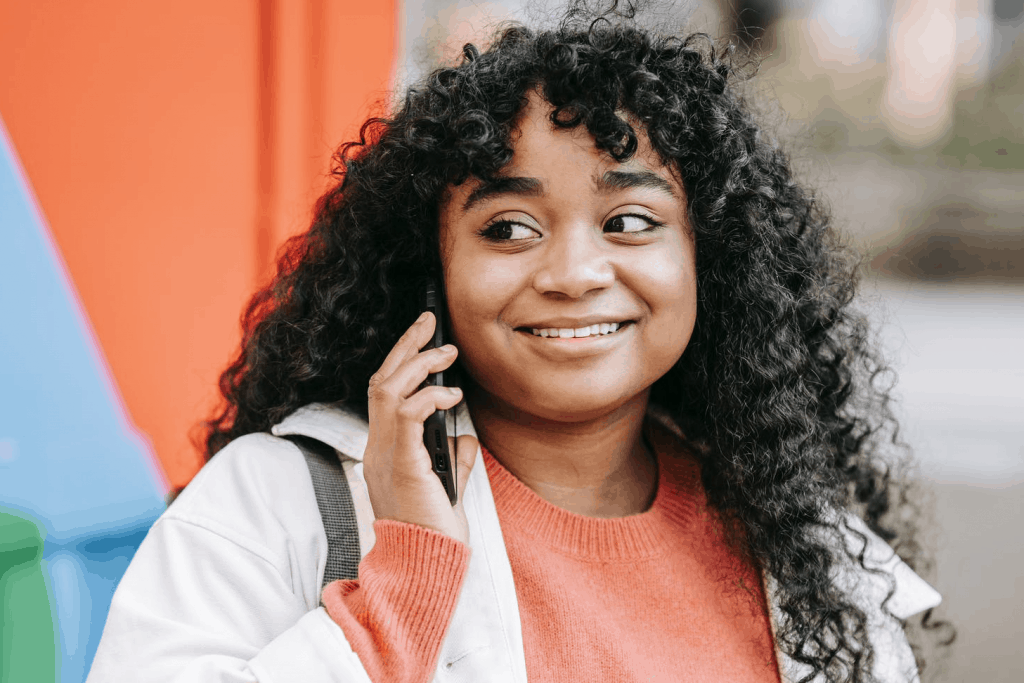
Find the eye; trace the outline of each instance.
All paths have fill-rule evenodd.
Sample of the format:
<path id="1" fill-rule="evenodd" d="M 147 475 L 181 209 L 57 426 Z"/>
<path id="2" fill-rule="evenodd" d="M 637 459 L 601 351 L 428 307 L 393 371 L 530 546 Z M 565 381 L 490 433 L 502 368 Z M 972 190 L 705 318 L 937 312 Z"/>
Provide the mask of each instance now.
<path id="1" fill-rule="evenodd" d="M 479 234 L 486 239 L 494 241 L 517 241 L 529 239 L 538 236 L 537 231 L 521 223 L 508 220 L 500 220 L 495 222 L 488 224 Z"/>
<path id="2" fill-rule="evenodd" d="M 620 214 L 610 219 L 605 225 L 605 231 L 615 233 L 638 233 L 662 227 L 664 224 L 648 216 L 641 214 Z"/>

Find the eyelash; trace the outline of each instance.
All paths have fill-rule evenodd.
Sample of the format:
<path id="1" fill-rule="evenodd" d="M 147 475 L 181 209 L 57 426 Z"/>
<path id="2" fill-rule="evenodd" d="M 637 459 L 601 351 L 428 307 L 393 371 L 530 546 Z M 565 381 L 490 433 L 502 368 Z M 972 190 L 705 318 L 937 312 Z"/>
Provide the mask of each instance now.
<path id="1" fill-rule="evenodd" d="M 524 223 L 517 221 L 505 219 L 498 219 L 484 226 L 478 233 L 481 237 L 494 242 L 508 242 L 525 241 L 523 240 L 513 240 L 503 239 L 496 236 L 496 228 L 505 225 L 521 225 L 533 230 Z M 650 216 L 639 213 L 624 213 L 613 216 L 605 225 L 618 218 L 635 217 L 646 221 L 650 226 L 646 229 L 641 231 L 612 233 L 615 234 L 639 234 L 651 232 L 663 227 L 665 223 L 658 221 Z"/>

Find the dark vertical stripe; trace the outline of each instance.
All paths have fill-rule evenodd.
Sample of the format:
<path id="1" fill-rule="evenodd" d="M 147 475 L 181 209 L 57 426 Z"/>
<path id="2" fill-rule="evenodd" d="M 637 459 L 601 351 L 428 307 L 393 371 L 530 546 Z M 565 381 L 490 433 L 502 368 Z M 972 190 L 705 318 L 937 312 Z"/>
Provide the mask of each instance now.
<path id="1" fill-rule="evenodd" d="M 326 76 L 327 72 L 326 57 L 328 53 L 326 46 L 329 39 L 328 30 L 332 26 L 324 0 L 309 0 L 309 33 L 310 37 L 307 82 L 308 104 L 309 104 L 306 136 L 309 159 L 308 165 L 311 169 L 310 178 L 318 195 L 321 188 L 320 182 L 325 170 L 320 161 L 326 137 L 325 133 L 330 127 L 325 109 Z"/>
<path id="2" fill-rule="evenodd" d="M 277 155 L 276 134 L 277 123 L 275 110 L 277 74 L 276 46 L 276 0 L 258 0 L 257 91 L 257 216 L 255 248 L 255 269 L 257 284 L 262 284 L 271 271 L 273 231 L 277 199 L 275 187 Z"/>

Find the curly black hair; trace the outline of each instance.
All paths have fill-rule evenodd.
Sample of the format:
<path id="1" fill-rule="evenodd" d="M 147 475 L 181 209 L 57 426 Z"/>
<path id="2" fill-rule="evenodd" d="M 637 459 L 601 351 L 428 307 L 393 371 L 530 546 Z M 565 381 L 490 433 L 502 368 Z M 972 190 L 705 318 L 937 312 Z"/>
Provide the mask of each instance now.
<path id="1" fill-rule="evenodd" d="M 850 306 L 856 287 L 856 259 L 840 244 L 827 211 L 793 176 L 787 155 L 756 125 L 751 107 L 735 86 L 736 60 L 703 34 L 677 37 L 638 27 L 631 9 L 590 16 L 576 3 L 557 28 L 538 32 L 518 24 L 505 24 L 484 53 L 467 43 L 460 64 L 434 70 L 389 117 L 370 119 L 362 126 L 358 142 L 345 143 L 335 156 L 336 185 L 319 200 L 309 232 L 288 241 L 272 283 L 254 296 L 244 315 L 242 351 L 219 379 L 226 406 L 205 425 L 207 459 L 241 434 L 264 431 L 301 406 L 314 402 L 338 403 L 366 415 L 368 382 L 394 343 L 419 313 L 417 293 L 425 280 L 440 275 L 439 210 L 447 189 L 473 176 L 488 181 L 514 157 L 509 138 L 532 90 L 552 104 L 551 124 L 566 129 L 584 125 L 598 148 L 620 162 L 637 152 L 637 132 L 620 114 L 640 123 L 663 163 L 679 169 L 697 242 L 698 322 L 681 361 L 653 385 L 650 402 L 676 422 L 699 457 L 709 502 L 738 522 L 748 553 L 777 582 L 783 619 L 775 635 L 781 650 L 829 681 L 869 681 L 873 655 L 865 613 L 833 584 L 837 545 L 820 532 L 840 525 L 832 510 L 854 511 L 912 564 L 921 557 L 904 489 L 892 467 L 900 457 L 882 364 L 872 346 L 866 323 Z"/>

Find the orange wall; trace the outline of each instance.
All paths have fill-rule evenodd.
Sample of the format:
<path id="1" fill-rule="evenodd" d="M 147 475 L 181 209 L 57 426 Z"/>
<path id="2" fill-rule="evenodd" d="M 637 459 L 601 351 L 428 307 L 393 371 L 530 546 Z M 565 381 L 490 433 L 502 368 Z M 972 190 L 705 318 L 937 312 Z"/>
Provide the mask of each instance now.
<path id="1" fill-rule="evenodd" d="M 284 237 L 306 227 L 313 199 L 323 186 L 331 150 L 353 136 L 375 102 L 386 97 L 395 49 L 397 19 L 393 3 L 350 0 L 180 0 L 174 3 L 143 3 L 120 0 L 76 2 L 0 0 L 0 110 L 133 421 L 150 437 L 171 485 L 186 484 L 201 463 L 188 438 L 189 429 L 216 404 L 215 381 L 238 344 L 238 318 L 245 300 L 269 271 L 270 259 Z"/>

